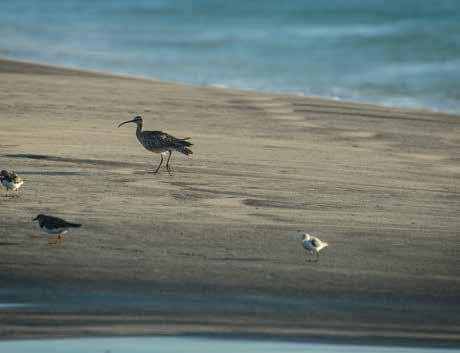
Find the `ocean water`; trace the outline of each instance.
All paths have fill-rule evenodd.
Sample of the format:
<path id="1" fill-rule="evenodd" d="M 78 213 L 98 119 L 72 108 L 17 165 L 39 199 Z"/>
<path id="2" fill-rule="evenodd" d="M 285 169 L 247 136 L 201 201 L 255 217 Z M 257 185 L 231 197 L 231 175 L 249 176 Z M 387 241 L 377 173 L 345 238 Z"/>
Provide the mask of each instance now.
<path id="1" fill-rule="evenodd" d="M 460 113 L 460 0 L 290 0 L 286 1 L 272 0 L 99 0 L 1 0 L 0 5 L 0 57 L 4 57 L 144 76 L 194 84 L 313 96 L 456 113 Z"/>

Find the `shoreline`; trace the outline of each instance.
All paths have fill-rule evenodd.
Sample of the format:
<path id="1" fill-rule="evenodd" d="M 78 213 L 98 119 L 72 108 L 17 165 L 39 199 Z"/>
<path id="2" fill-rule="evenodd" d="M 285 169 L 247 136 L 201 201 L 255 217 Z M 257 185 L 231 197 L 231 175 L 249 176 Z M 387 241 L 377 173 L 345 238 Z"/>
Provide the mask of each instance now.
<path id="1" fill-rule="evenodd" d="M 292 93 L 261 91 L 221 86 L 214 84 L 205 84 L 201 85 L 179 81 L 165 80 L 155 77 L 151 77 L 143 75 L 134 75 L 127 73 L 122 73 L 77 67 L 30 60 L 22 60 L 0 55 L 0 61 L 2 66 L 9 63 L 13 64 L 16 63 L 23 64 L 36 70 L 40 68 L 48 72 L 51 70 L 57 73 L 67 72 L 76 74 L 94 76 L 114 77 L 115 78 L 136 80 L 149 81 L 160 83 L 190 87 L 202 88 L 204 89 L 232 91 L 241 93 L 278 96 L 296 99 L 311 99 L 319 102 L 323 104 L 333 104 L 334 102 L 341 106 L 358 106 L 372 108 L 379 110 L 388 110 L 396 112 L 414 112 L 422 114 L 429 114 L 453 116 L 460 116 L 460 113 L 455 113 L 444 111 L 440 111 L 427 108 L 407 108 L 390 105 L 385 105 L 368 102 L 337 99 L 328 97 L 309 95 L 299 95 Z"/>
<path id="2" fill-rule="evenodd" d="M 222 329 L 234 332 L 245 331 L 244 319 L 258 330 L 274 332 L 284 326 L 286 337 L 295 333 L 308 340 L 317 335 L 315 324 L 331 337 L 340 336 L 340 329 L 377 342 L 391 323 L 389 339 L 411 334 L 397 330 L 410 327 L 440 342 L 460 340 L 460 305 L 455 302 L 460 291 L 458 250 L 460 190 L 458 169 L 460 116 L 292 96 L 203 87 L 4 60 L 0 59 L 0 168 L 14 170 L 26 180 L 18 198 L 5 197 L 3 188 L 0 195 L 0 287 L 16 289 L 33 287 L 47 299 L 62 295 L 64 316 L 50 310 L 36 313 L 33 318 L 24 310 L 0 310 L 0 337 L 43 337 L 57 328 L 90 336 L 92 330 L 109 334 L 161 333 L 167 317 L 176 322 L 167 329 L 177 333 L 207 333 Z M 190 157 L 173 155 L 174 175 L 148 173 L 159 161 L 159 156 L 147 152 L 137 143 L 133 127 L 117 129 L 118 124 L 137 114 L 143 115 L 146 130 L 163 130 L 179 137 L 191 136 L 195 153 Z M 130 311 L 116 305 L 106 307 L 113 320 L 101 325 L 96 316 L 84 318 L 79 305 L 77 311 L 65 310 L 65 297 L 73 291 L 122 293 L 124 288 L 143 297 L 153 295 L 165 301 L 166 311 L 147 300 L 129 321 Z M 40 213 L 49 213 L 84 225 L 65 236 L 63 248 L 52 248 L 31 218 Z M 329 242 L 318 264 L 306 264 L 297 234 L 304 230 Z M 178 313 L 169 297 L 193 294 L 211 303 L 196 315 L 193 300 L 185 302 Z M 219 302 L 230 295 L 242 311 L 230 316 L 232 306 L 223 311 Z M 197 316 L 194 325 L 184 325 L 183 311 Z M 141 326 L 136 321 L 144 316 L 146 320 Z M 208 320 L 215 324 L 201 325 Z"/>

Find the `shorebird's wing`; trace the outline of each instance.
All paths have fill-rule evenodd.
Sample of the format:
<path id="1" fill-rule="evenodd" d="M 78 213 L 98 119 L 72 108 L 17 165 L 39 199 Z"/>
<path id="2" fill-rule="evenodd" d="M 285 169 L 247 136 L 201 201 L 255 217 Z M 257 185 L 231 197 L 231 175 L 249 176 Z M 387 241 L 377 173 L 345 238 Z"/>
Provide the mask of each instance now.
<path id="1" fill-rule="evenodd" d="M 51 216 L 46 216 L 44 219 L 44 223 L 48 229 L 66 228 L 72 225 L 72 224 L 60 218 Z"/>
<path id="2" fill-rule="evenodd" d="M 11 172 L 10 174 L 12 181 L 14 181 L 16 183 L 20 183 L 22 180 L 22 178 L 14 172 Z"/>
<path id="3" fill-rule="evenodd" d="M 317 238 L 313 238 L 312 241 L 312 243 L 317 251 L 319 251 L 324 248 L 328 246 L 328 244 L 324 242 Z"/>
<path id="4" fill-rule="evenodd" d="M 193 145 L 185 139 L 180 139 L 161 131 L 143 131 L 142 134 L 145 141 L 149 141 L 152 145 L 152 147 L 163 148 L 178 148 L 185 147 Z"/>

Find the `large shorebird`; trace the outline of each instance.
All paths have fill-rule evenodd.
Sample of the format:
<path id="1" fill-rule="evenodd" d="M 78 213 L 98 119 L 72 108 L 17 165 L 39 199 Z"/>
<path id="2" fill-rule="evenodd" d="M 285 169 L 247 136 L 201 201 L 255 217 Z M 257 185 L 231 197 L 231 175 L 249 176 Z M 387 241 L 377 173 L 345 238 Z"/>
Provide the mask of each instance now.
<path id="1" fill-rule="evenodd" d="M 153 173 L 157 173 L 159 170 L 163 162 L 163 155 L 169 154 L 168 155 L 166 166 L 168 172 L 171 176 L 171 170 L 169 163 L 170 158 L 173 151 L 177 151 L 186 155 L 194 153 L 187 147 L 194 145 L 186 140 L 190 138 L 184 138 L 180 139 L 161 131 L 142 131 L 143 124 L 143 120 L 141 116 L 136 116 L 134 119 L 121 123 L 118 127 L 128 123 L 134 123 L 137 125 L 136 136 L 139 142 L 148 150 L 155 153 L 160 153 L 161 157 L 160 163 Z"/>
<path id="2" fill-rule="evenodd" d="M 62 235 L 68 232 L 68 229 L 74 227 L 81 227 L 81 224 L 77 224 L 68 222 L 60 218 L 46 215 L 40 214 L 32 220 L 34 221 L 38 221 L 41 229 L 45 232 L 51 234 L 57 235 L 55 239 L 50 244 L 56 245 L 61 243 L 63 239 Z"/>
<path id="3" fill-rule="evenodd" d="M 16 173 L 12 171 L 2 170 L 0 173 L 0 180 L 1 184 L 5 187 L 7 191 L 12 190 L 12 191 L 16 191 L 22 186 L 24 182 L 21 177 L 16 174 Z"/>
<path id="4" fill-rule="evenodd" d="M 306 233 L 301 236 L 303 246 L 306 251 L 311 255 L 316 254 L 316 259 L 313 261 L 318 262 L 319 260 L 319 252 L 323 249 L 328 246 L 328 243 L 322 241 L 318 238 L 313 236 L 311 236 L 307 233 Z M 309 262 L 312 259 L 308 259 Z"/>

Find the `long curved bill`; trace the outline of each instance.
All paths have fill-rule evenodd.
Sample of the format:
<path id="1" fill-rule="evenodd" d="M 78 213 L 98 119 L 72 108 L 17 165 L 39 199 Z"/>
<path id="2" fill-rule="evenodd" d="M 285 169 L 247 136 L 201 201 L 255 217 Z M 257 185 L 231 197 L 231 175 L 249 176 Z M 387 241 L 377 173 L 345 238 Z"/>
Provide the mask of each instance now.
<path id="1" fill-rule="evenodd" d="M 128 123 L 134 122 L 134 120 L 129 120 L 127 121 L 126 121 L 118 125 L 118 127 L 120 127 L 125 124 Z"/>

